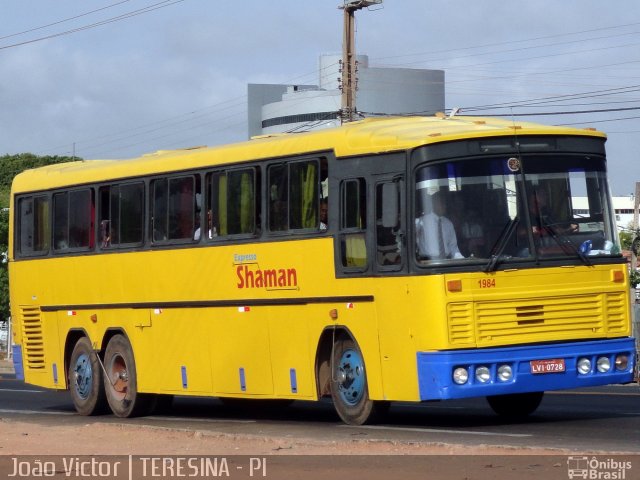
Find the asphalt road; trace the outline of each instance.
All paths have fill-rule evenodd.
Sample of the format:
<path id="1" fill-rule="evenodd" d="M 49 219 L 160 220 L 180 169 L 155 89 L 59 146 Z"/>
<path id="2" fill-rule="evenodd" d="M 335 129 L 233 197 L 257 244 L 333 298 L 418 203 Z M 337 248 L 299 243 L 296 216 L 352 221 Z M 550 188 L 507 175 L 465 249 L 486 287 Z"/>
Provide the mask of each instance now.
<path id="1" fill-rule="evenodd" d="M 177 397 L 170 411 L 164 414 L 125 420 L 130 423 L 218 432 L 236 435 L 241 434 L 311 438 L 340 441 L 361 438 L 399 442 L 438 443 L 569 449 L 573 451 L 626 452 L 640 454 L 640 387 L 635 384 L 548 393 L 536 413 L 525 421 L 505 422 L 495 415 L 483 399 L 420 404 L 393 404 L 385 423 L 369 426 L 355 427 L 342 424 L 328 402 L 295 402 L 288 407 L 258 408 L 251 401 L 245 405 L 230 407 L 215 399 L 203 398 Z M 51 391 L 25 384 L 8 375 L 0 376 L 0 417 L 40 423 L 44 425 L 85 425 L 91 422 L 124 422 L 112 416 L 82 417 L 76 414 L 68 393 Z"/>

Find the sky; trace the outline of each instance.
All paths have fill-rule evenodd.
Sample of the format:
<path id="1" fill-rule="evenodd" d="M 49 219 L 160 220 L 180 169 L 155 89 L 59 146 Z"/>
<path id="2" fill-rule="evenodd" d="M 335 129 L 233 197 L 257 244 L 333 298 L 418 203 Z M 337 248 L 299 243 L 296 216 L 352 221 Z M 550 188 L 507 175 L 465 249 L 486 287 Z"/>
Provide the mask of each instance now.
<path id="1" fill-rule="evenodd" d="M 318 84 L 318 56 L 342 51 L 342 0 L 19 0 L 0 1 L 0 154 L 76 155 L 86 159 L 131 157 L 158 150 L 235 142 L 247 139 L 247 83 Z M 629 195 L 640 180 L 640 55 L 640 4 L 635 0 L 531 0 L 384 0 L 383 5 L 357 11 L 356 52 L 368 55 L 371 67 L 431 68 L 445 70 L 446 109 L 461 108 L 461 114 L 500 115 L 548 124 L 598 128 L 608 134 L 607 149 L 612 194 Z"/>

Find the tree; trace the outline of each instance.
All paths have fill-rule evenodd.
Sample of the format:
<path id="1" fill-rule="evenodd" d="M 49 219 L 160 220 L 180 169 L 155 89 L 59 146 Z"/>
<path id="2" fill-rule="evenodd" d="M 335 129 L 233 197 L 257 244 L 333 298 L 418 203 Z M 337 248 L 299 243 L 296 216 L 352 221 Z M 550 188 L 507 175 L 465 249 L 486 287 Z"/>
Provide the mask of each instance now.
<path id="1" fill-rule="evenodd" d="M 24 153 L 24 154 L 0 156 L 0 260 L 0 321 L 10 317 L 9 302 L 9 289 L 8 266 L 6 260 L 6 254 L 8 250 L 9 219 L 10 191 L 12 182 L 15 176 L 25 170 L 53 164 L 72 161 L 81 159 L 76 157 L 42 156 L 37 156 L 30 153 Z"/>
<path id="2" fill-rule="evenodd" d="M 631 250 L 631 246 L 635 236 L 631 223 L 627 228 L 619 232 L 619 236 L 622 250 Z"/>

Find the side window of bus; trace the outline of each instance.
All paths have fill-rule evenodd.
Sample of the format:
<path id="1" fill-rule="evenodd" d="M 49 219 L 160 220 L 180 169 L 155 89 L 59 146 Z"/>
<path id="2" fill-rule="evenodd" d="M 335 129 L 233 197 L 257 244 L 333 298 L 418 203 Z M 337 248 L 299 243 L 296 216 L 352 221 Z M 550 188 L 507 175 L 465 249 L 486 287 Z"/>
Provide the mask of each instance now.
<path id="1" fill-rule="evenodd" d="M 47 197 L 41 196 L 22 198 L 18 200 L 17 230 L 18 234 L 17 247 L 17 252 L 20 256 L 43 255 L 48 254 L 51 233 L 50 229 L 49 212 L 49 201 Z"/>
<path id="2" fill-rule="evenodd" d="M 260 231 L 259 216 L 255 213 L 259 211 L 258 195 L 259 183 L 259 172 L 255 167 L 234 170 L 218 171 L 207 175 L 206 220 L 207 224 L 205 239 L 232 235 L 255 234 Z M 198 230 L 197 238 L 201 236 Z"/>
<path id="3" fill-rule="evenodd" d="M 89 189 L 84 189 L 54 194 L 53 199 L 54 206 L 53 211 L 53 227 L 54 237 L 53 248 L 57 252 L 84 250 L 92 249 L 94 245 L 94 220 L 95 212 L 93 191 Z"/>
<path id="4" fill-rule="evenodd" d="M 320 229 L 320 199 L 321 191 L 320 176 L 322 166 L 326 172 L 326 160 L 313 159 L 272 165 L 268 167 L 268 199 L 269 231 L 278 232 L 290 230 Z"/>
<path id="5" fill-rule="evenodd" d="M 199 188 L 199 177 L 191 175 L 157 179 L 151 182 L 151 222 L 152 242 L 158 243 L 189 240 L 193 241 L 196 229 L 196 194 Z"/>
<path id="6" fill-rule="evenodd" d="M 143 219 L 144 185 L 141 181 L 136 183 L 103 186 L 99 190 L 99 244 L 102 249 L 141 245 L 143 240 Z"/>
<path id="7" fill-rule="evenodd" d="M 402 261 L 402 234 L 400 222 L 401 217 L 400 212 L 400 187 L 399 182 L 389 182 L 376 184 L 376 263 L 380 266 L 401 265 Z"/>
<path id="8" fill-rule="evenodd" d="M 343 180 L 340 186 L 340 227 L 341 231 L 340 236 L 340 250 L 342 266 L 348 268 L 353 268 L 360 271 L 367 267 L 366 229 L 366 212 L 367 208 L 366 201 L 367 196 L 366 191 L 366 181 L 362 178 Z"/>

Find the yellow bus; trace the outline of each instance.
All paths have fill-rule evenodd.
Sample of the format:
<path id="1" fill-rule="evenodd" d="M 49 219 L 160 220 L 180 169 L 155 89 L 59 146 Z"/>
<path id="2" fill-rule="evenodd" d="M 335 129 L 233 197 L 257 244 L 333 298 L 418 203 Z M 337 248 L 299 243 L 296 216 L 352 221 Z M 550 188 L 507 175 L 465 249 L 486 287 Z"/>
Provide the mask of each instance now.
<path id="1" fill-rule="evenodd" d="M 53 389 L 69 389 L 77 412 L 86 416 L 109 408 L 118 417 L 141 415 L 175 395 L 251 399 L 316 400 L 330 395 L 341 419 L 351 425 L 373 421 L 393 401 L 420 402 L 484 396 L 499 415 L 520 416 L 535 412 L 545 391 L 632 382 L 636 358 L 631 326 L 627 263 L 621 255 L 606 173 L 605 134 L 595 131 L 471 117 L 437 116 L 365 120 L 316 132 L 258 138 L 234 145 L 158 152 L 134 159 L 81 161 L 25 171 L 13 181 L 9 261 L 11 306 L 15 327 L 16 370 L 29 383 Z M 575 197 L 588 197 L 588 209 L 575 210 L 572 203 Z"/>

